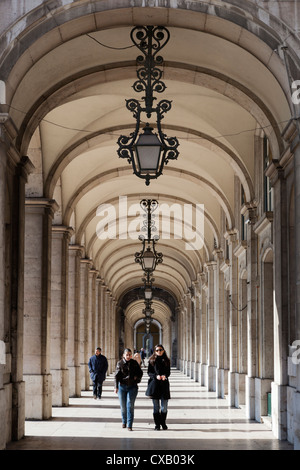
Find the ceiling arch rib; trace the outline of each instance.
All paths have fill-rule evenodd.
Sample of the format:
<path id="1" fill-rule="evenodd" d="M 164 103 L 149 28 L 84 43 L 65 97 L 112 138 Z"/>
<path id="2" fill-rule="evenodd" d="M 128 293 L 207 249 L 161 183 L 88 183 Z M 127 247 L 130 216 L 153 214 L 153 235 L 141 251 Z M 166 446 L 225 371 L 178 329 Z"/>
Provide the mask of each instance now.
<path id="1" fill-rule="evenodd" d="M 203 261 L 200 250 L 203 246 L 204 259 L 209 260 L 209 244 L 205 237 L 204 240 L 202 232 L 197 235 L 197 229 L 193 227 L 193 234 L 195 239 L 194 243 L 181 235 L 175 237 L 173 232 L 167 233 L 167 235 L 161 234 L 160 237 L 159 245 L 168 247 L 170 243 L 169 240 L 175 245 L 177 238 L 181 246 L 176 247 L 178 253 L 185 252 L 189 253 L 192 252 L 197 252 L 197 268 L 193 269 L 199 270 L 203 265 Z M 103 267 L 105 263 L 111 257 L 109 250 L 110 241 L 99 243 L 95 246 L 98 238 L 96 233 L 87 241 L 87 245 L 86 252 L 89 257 L 95 260 L 95 264 L 98 265 L 98 259 L 103 253 L 101 265 Z M 130 240 L 128 244 L 132 250 L 140 251 L 141 244 L 137 245 L 137 235 L 135 238 Z M 127 248 L 124 243 L 123 239 L 119 238 L 117 243 L 119 243 L 120 249 Z M 107 258 L 103 259 L 106 249 L 108 252 Z M 180 225 L 182 226 L 182 221 L 180 221 Z M 124 236 L 127 232 L 123 232 Z M 167 238 L 168 242 L 165 241 Z"/>
<path id="2" fill-rule="evenodd" d="M 186 53 L 189 48 L 189 58 L 190 60 L 189 67 L 198 67 L 202 64 L 213 65 L 212 72 L 219 75 L 221 68 L 226 70 L 226 65 L 222 56 L 222 61 L 215 60 L 215 54 L 210 54 L 211 50 L 210 42 L 214 43 L 213 52 L 221 50 L 223 55 L 234 58 L 239 57 L 239 67 L 231 67 L 230 62 L 227 66 L 229 74 L 226 81 L 228 85 L 230 80 L 236 80 L 232 88 L 232 92 L 238 86 L 243 83 L 248 84 L 250 78 L 245 72 L 254 69 L 257 73 L 259 68 L 261 72 L 269 73 L 269 80 L 258 80 L 258 72 L 252 83 L 252 89 L 255 84 L 255 80 L 259 82 L 260 86 L 264 86 L 268 87 L 267 82 L 272 80 L 273 74 L 262 63 L 244 48 L 239 45 L 234 44 L 212 34 L 204 33 L 195 31 L 185 30 L 184 43 L 177 34 L 176 40 L 176 30 L 174 27 L 172 38 L 173 45 L 171 49 L 168 44 L 167 56 L 172 58 L 173 48 L 176 52 L 176 59 L 181 51 L 185 51 L 184 57 L 188 56 Z M 95 68 L 105 66 L 105 75 L 107 72 L 108 66 L 108 62 L 100 64 L 101 60 L 105 60 L 106 54 L 98 48 L 94 49 L 94 54 L 90 53 L 89 57 L 93 62 L 93 67 L 89 67 L 86 58 L 86 48 L 81 38 L 74 38 L 55 49 L 55 54 L 56 58 L 61 54 L 64 59 L 61 64 L 61 73 L 64 73 L 64 79 L 56 73 L 51 80 L 45 81 L 45 83 L 57 83 L 56 89 L 59 89 L 63 84 L 68 82 L 68 75 L 70 69 L 75 68 L 65 59 L 68 55 L 67 50 L 69 46 L 73 52 L 74 42 L 77 44 L 77 55 L 83 54 L 83 61 L 76 60 L 82 64 L 81 69 L 76 73 L 80 76 L 85 73 L 85 70 L 95 71 Z M 33 83 L 32 80 L 37 81 L 37 77 L 39 77 L 38 87 L 32 87 L 37 91 L 37 95 L 43 96 L 43 101 L 48 99 L 48 95 L 54 94 L 55 88 L 54 86 L 50 92 L 44 85 L 44 89 L 40 89 L 40 84 L 44 81 L 39 79 L 47 74 L 41 72 L 47 62 L 46 57 L 35 63 L 23 76 L 23 80 L 18 85 L 17 90 L 11 102 L 13 108 L 15 103 L 26 100 L 28 104 L 24 103 L 23 111 L 27 113 L 27 116 L 30 121 L 30 116 L 38 116 L 40 120 L 43 114 L 40 113 L 35 106 L 30 109 L 30 103 L 37 101 L 32 97 L 27 95 L 22 88 L 26 86 L 26 81 Z M 185 47 L 185 41 L 188 45 L 188 41 L 201 45 L 200 49 L 201 53 L 199 57 L 199 50 L 197 55 L 191 57 L 191 48 Z M 280 101 L 282 94 L 279 83 L 273 77 L 272 87 L 268 91 L 270 94 L 270 90 L 275 88 L 279 93 L 276 102 Z M 121 64 L 125 55 L 132 60 L 132 51 L 128 52 L 123 51 L 118 60 L 116 55 L 115 64 Z M 274 102 L 270 99 L 260 99 L 260 110 L 265 108 L 264 102 Z M 29 120 L 23 126 L 24 130 L 27 129 L 32 135 L 32 129 L 30 130 Z M 129 29 L 120 28 L 120 31 L 129 38 Z M 231 78 L 233 70 L 237 70 L 242 76 Z M 280 70 L 284 66 L 278 57 L 277 59 Z M 103 31 L 95 31 L 95 36 L 103 34 Z M 20 122 L 20 117 L 16 111 L 16 122 Z M 73 82 L 76 77 L 73 73 L 69 80 Z M 256 67 L 249 67 L 249 59 L 254 66 Z M 250 95 L 255 96 L 255 93 L 248 91 Z M 74 51 L 72 55 L 69 50 L 70 57 L 74 57 Z M 176 70 L 180 68 L 176 61 Z M 276 125 L 276 118 L 271 124 Z M 50 51 L 48 55 L 54 54 L 54 51 Z M 51 57 L 48 57 L 48 62 L 51 63 Z M 47 112 L 52 108 L 47 106 Z M 23 94 L 19 96 L 18 90 Z M 278 107 L 279 113 L 280 116 L 280 107 Z M 212 58 L 216 61 L 212 63 Z M 285 108 L 287 103 L 283 103 Z M 105 35 L 109 34 L 106 30 Z M 33 126 L 36 127 L 36 121 Z M 26 136 L 27 143 L 28 145 L 28 139 Z M 266 85 L 262 85 L 265 81 Z M 180 34 L 183 32 L 180 29 Z M 174 62 L 170 61 L 171 65 Z M 281 139 L 278 133 L 279 140 Z M 39 68 L 42 70 L 35 70 Z M 245 86 L 245 90 L 248 88 Z M 211 58 L 209 59 L 209 54 Z"/>
<path id="3" fill-rule="evenodd" d="M 178 263 L 171 266 L 166 264 L 166 261 L 164 261 L 163 265 L 158 266 L 155 271 L 155 286 L 157 286 L 160 278 L 160 285 L 164 288 L 164 280 L 170 280 L 172 284 L 180 286 L 180 290 L 184 292 L 189 288 L 190 282 L 189 278 L 185 274 L 183 270 L 178 267 Z M 144 277 L 143 272 L 140 266 L 136 266 L 133 262 L 130 265 L 124 266 L 113 274 L 113 275 L 107 283 L 109 287 L 113 294 L 116 290 L 118 285 L 122 283 L 124 288 L 126 285 L 126 279 L 132 276 L 138 276 L 140 272 L 140 278 Z M 139 283 L 142 285 L 142 282 Z"/>
<path id="4" fill-rule="evenodd" d="M 70 147 L 64 150 L 62 154 L 58 156 L 55 162 L 49 172 L 47 180 L 45 184 L 45 193 L 49 199 L 53 197 L 55 187 L 59 178 L 63 172 L 74 158 L 84 155 L 93 149 L 97 149 L 104 143 L 111 142 L 114 147 L 116 138 L 113 134 L 119 132 L 131 132 L 128 125 L 123 126 L 116 126 L 109 129 L 105 129 L 97 131 L 91 136 L 81 139 Z M 177 133 L 179 140 L 183 138 L 191 141 L 195 140 L 196 145 L 208 147 L 218 153 L 231 165 L 234 171 L 242 182 L 247 200 L 250 201 L 254 198 L 254 190 L 250 174 L 246 166 L 236 153 L 223 143 L 209 135 L 195 129 L 179 127 L 169 124 L 165 129 L 166 133 L 170 129 Z M 130 170 L 127 166 L 121 169 L 128 173 Z"/>
<path id="5" fill-rule="evenodd" d="M 187 225 L 187 229 L 191 229 L 191 231 L 201 238 L 201 225 L 197 226 L 198 221 L 194 216 L 192 220 L 184 216 L 182 208 L 185 206 L 191 206 L 194 210 L 198 202 L 193 199 L 188 199 L 174 195 L 168 194 L 155 194 L 151 193 L 147 195 L 131 194 L 126 196 L 126 207 L 121 207 L 119 196 L 108 200 L 104 200 L 96 207 L 92 207 L 77 228 L 77 236 L 76 243 L 80 243 L 81 238 L 89 226 L 91 226 L 92 235 L 86 249 L 91 250 L 93 243 L 99 238 L 98 234 L 97 225 L 99 221 L 98 216 L 98 207 L 112 208 L 111 213 L 105 218 L 105 222 L 109 225 L 110 223 L 116 226 L 115 236 L 119 235 L 121 239 L 134 237 L 129 232 L 131 223 L 136 222 L 140 223 L 142 219 L 138 212 L 133 215 L 129 215 L 128 212 L 122 213 L 127 206 L 136 205 L 142 215 L 139 204 L 141 199 L 145 197 L 158 199 L 159 204 L 156 215 L 158 217 L 156 225 L 157 229 L 166 230 L 162 234 L 162 238 L 167 238 L 168 230 L 171 231 L 170 225 L 174 222 L 178 224 L 172 228 L 180 228 L 175 234 L 181 238 L 184 238 L 184 231 L 181 225 Z M 205 218 L 204 222 L 208 224 L 217 242 L 221 239 L 217 223 L 204 206 L 203 214 Z M 167 226 L 167 231 L 164 227 L 164 223 L 161 219 L 162 214 L 165 218 L 165 223 Z M 185 238 L 185 243 L 189 243 L 189 239 Z M 168 214 L 165 210 L 165 207 L 170 210 Z M 99 216 L 105 210 L 99 211 Z M 136 228 L 133 233 L 136 235 Z"/>
<path id="6" fill-rule="evenodd" d="M 176 185 L 178 178 L 178 184 L 184 184 L 185 175 L 190 188 L 194 182 L 196 188 L 203 186 L 206 191 L 201 193 L 202 199 L 196 199 L 197 194 L 192 197 L 192 195 L 185 194 L 184 204 L 204 204 L 206 208 L 210 206 L 204 203 L 208 201 L 207 192 L 210 192 L 214 198 L 222 208 L 227 217 L 229 228 L 233 227 L 234 221 L 232 210 L 229 203 L 226 199 L 226 195 L 221 193 L 218 188 L 212 186 L 210 182 L 206 181 L 200 176 L 179 170 L 170 167 L 164 172 L 165 178 L 169 175 Z M 111 204 L 111 202 L 95 197 L 98 187 L 97 180 L 91 183 L 91 187 L 87 190 L 77 191 L 76 195 L 71 203 L 65 210 L 63 221 L 64 225 L 69 225 L 72 214 L 75 209 L 83 199 L 97 201 L 93 208 L 89 210 L 89 213 L 77 223 L 78 232 L 77 237 L 79 241 L 87 225 L 95 215 L 100 204 Z M 118 183 L 119 176 L 114 169 L 109 175 L 105 175 L 104 180 L 101 186 L 101 194 L 105 197 L 105 191 L 107 187 L 111 191 L 112 183 L 116 184 L 116 192 L 119 192 L 119 196 L 122 196 L 122 189 L 118 191 L 117 190 L 121 183 Z M 139 202 L 138 198 L 142 199 L 146 194 L 153 195 L 151 189 L 145 189 L 144 193 L 141 191 L 137 193 L 135 202 Z M 168 200 L 183 200 L 177 196 L 158 194 L 157 198 Z M 87 203 L 87 207 L 91 207 L 91 203 Z M 126 185 L 123 189 L 126 195 Z M 127 195 L 132 199 L 133 195 Z M 217 232 L 215 225 L 214 230 Z M 212 216 L 209 220 L 213 220 Z"/>
<path id="7" fill-rule="evenodd" d="M 180 285 L 178 285 L 176 279 L 174 283 L 168 279 L 155 278 L 155 287 L 161 289 L 170 293 L 176 300 L 178 303 L 181 298 L 183 294 L 183 291 Z M 125 292 L 127 293 L 141 287 L 141 276 L 130 276 L 126 282 L 126 285 L 121 283 L 117 286 L 115 286 L 115 295 L 117 299 L 120 299 L 120 304 Z"/>
<path id="8" fill-rule="evenodd" d="M 121 259 L 125 262 L 128 256 L 131 257 L 132 266 L 134 266 L 134 253 L 141 250 L 141 244 L 126 241 L 121 244 L 117 241 L 109 241 L 104 245 L 103 245 L 94 258 L 94 262 L 99 267 L 99 271 L 102 278 L 106 276 L 110 266 L 114 265 L 114 259 Z M 200 253 L 193 251 L 187 251 L 182 249 L 182 247 L 178 246 L 179 242 L 172 244 L 159 241 L 158 251 L 163 251 L 164 256 L 168 258 L 173 259 L 185 269 L 189 275 L 191 279 L 195 279 L 203 263 L 199 264 Z"/>

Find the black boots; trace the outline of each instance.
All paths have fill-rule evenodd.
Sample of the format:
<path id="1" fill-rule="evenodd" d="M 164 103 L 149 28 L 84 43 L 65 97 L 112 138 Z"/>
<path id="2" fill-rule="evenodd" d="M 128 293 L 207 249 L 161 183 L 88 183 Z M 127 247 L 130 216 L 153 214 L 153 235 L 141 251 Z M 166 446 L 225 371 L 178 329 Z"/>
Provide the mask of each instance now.
<path id="1" fill-rule="evenodd" d="M 153 413 L 154 420 L 155 424 L 155 430 L 160 430 L 160 413 Z"/>
<path id="2" fill-rule="evenodd" d="M 161 413 L 161 425 L 163 429 L 163 430 L 167 430 L 168 428 L 166 424 L 166 421 L 167 413 Z"/>
<path id="3" fill-rule="evenodd" d="M 161 426 L 163 430 L 167 430 L 168 428 L 166 424 L 166 419 L 167 413 L 155 413 L 153 414 L 155 425 L 155 430 L 160 430 L 160 426 Z"/>

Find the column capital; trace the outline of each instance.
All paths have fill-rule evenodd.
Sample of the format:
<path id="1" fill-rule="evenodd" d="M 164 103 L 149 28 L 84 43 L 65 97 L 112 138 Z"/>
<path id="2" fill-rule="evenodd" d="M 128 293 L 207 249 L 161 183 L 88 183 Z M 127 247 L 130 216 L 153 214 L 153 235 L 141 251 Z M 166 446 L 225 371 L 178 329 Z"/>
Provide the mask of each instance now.
<path id="1" fill-rule="evenodd" d="M 8 143 L 13 141 L 17 136 L 18 132 L 16 126 L 9 113 L 1 112 L 0 113 L 0 143 L 3 143 L 7 145 Z"/>
<path id="2" fill-rule="evenodd" d="M 49 210 L 49 211 L 53 218 L 54 213 L 58 210 L 59 206 L 55 200 L 54 199 L 40 198 L 26 198 L 25 200 L 25 204 L 26 210 L 31 210 L 32 212 L 36 211 L 45 210 Z"/>
<path id="3" fill-rule="evenodd" d="M 217 262 L 213 260 L 206 262 L 204 266 L 204 268 L 208 271 L 206 272 L 211 272 L 215 270 L 216 270 L 217 266 Z"/>
<path id="4" fill-rule="evenodd" d="M 284 177 L 284 169 L 282 165 L 280 164 L 279 160 L 274 159 L 269 165 L 265 171 L 265 174 L 270 180 L 271 185 L 274 186 L 278 180 L 282 180 Z"/>
<path id="5" fill-rule="evenodd" d="M 238 230 L 239 229 L 233 228 L 228 230 L 224 233 L 224 237 L 228 242 L 229 243 L 233 243 L 237 241 L 238 239 Z"/>
<path id="6" fill-rule="evenodd" d="M 52 225 L 52 232 L 53 234 L 57 234 L 66 235 L 69 240 L 74 233 L 74 229 L 71 227 L 69 227 L 61 225 Z"/>
<path id="7" fill-rule="evenodd" d="M 29 157 L 25 156 L 22 156 L 17 166 L 17 170 L 16 171 L 18 175 L 22 176 L 25 180 L 27 183 L 27 179 L 29 175 L 33 172 L 35 168 Z"/>
<path id="8" fill-rule="evenodd" d="M 224 258 L 224 254 L 223 249 L 215 249 L 214 251 L 213 249 L 213 254 L 215 258 L 215 261 L 222 261 Z"/>

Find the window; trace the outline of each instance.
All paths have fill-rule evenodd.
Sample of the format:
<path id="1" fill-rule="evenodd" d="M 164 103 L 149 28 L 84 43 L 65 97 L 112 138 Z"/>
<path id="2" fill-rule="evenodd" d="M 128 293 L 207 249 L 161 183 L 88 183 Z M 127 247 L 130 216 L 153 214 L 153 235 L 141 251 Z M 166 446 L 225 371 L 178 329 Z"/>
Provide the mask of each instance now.
<path id="1" fill-rule="evenodd" d="M 242 213 L 241 215 L 241 240 L 247 240 L 247 230 L 245 217 Z M 244 190 L 242 186 L 241 187 L 241 206 L 242 208 L 246 201 L 245 196 Z"/>
<path id="2" fill-rule="evenodd" d="M 273 209 L 273 191 L 270 184 L 270 179 L 264 174 L 264 210 L 265 212 L 272 211 Z M 265 136 L 264 135 L 263 146 L 263 173 L 266 169 L 272 160 L 272 154 L 271 149 L 269 143 L 269 139 Z"/>

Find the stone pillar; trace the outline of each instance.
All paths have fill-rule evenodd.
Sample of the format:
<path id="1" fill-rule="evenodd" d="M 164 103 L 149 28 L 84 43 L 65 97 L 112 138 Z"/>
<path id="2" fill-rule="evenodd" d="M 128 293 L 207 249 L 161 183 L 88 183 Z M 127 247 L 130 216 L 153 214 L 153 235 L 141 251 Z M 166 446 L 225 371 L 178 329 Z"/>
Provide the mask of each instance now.
<path id="1" fill-rule="evenodd" d="M 272 384 L 272 428 L 276 437 L 280 439 L 286 439 L 287 435 L 287 391 L 288 377 L 287 368 L 288 346 L 288 281 L 288 274 L 287 219 L 286 182 L 283 169 L 277 160 L 273 160 L 266 173 L 270 180 L 273 187 L 274 197 L 274 220 L 273 224 L 274 242 L 274 346 L 274 381 Z"/>
<path id="2" fill-rule="evenodd" d="M 247 225 L 247 311 L 247 365 L 246 388 L 246 415 L 248 419 L 255 419 L 255 379 L 257 376 L 257 350 L 258 342 L 257 333 L 258 325 L 257 310 L 258 306 L 257 283 L 258 272 L 257 259 L 257 235 L 253 229 L 256 219 L 256 208 L 251 204 L 247 206 L 247 210 L 244 215 L 249 222 Z"/>
<path id="3" fill-rule="evenodd" d="M 25 383 L 23 380 L 23 341 L 24 319 L 24 246 L 25 224 L 25 186 L 28 176 L 33 170 L 33 166 L 27 156 L 22 158 L 16 169 L 14 179 L 15 181 L 14 186 L 12 206 L 13 208 L 11 224 L 12 228 L 11 235 L 12 250 L 11 265 L 11 319 L 10 323 L 11 337 L 11 370 L 12 392 L 12 440 L 20 440 L 24 435 L 25 413 Z"/>
<path id="4" fill-rule="evenodd" d="M 194 341 L 193 347 L 194 363 L 194 372 L 193 377 L 196 382 L 200 382 L 200 353 L 201 343 L 200 339 L 201 315 L 201 309 L 200 304 L 201 300 L 200 289 L 200 284 L 198 280 L 192 284 L 194 284 L 194 296 L 193 300 L 194 306 L 193 304 L 194 314 L 194 327 L 193 331 Z"/>
<path id="5" fill-rule="evenodd" d="M 296 141 L 294 144 L 294 159 L 295 203 L 295 251 L 296 255 L 295 268 L 295 288 L 296 326 L 296 333 L 295 337 L 300 341 L 300 143 L 299 118 L 298 120 L 298 135 Z M 295 404 L 294 408 L 295 412 L 294 417 L 294 450 L 300 450 L 300 373 L 299 354 L 298 352 L 297 371 L 297 385 L 295 397 Z M 299 342 L 298 344 L 298 351 L 299 349 Z"/>
<path id="6" fill-rule="evenodd" d="M 26 417 L 30 419 L 47 419 L 51 417 L 52 411 L 52 378 L 50 372 L 50 318 L 51 310 L 50 306 L 51 292 L 51 239 L 52 221 L 54 212 L 58 207 L 55 201 L 41 198 L 26 199 L 25 208 L 25 243 L 24 274 L 25 278 L 24 285 L 24 378 L 26 385 L 26 396 L 25 407 Z"/>
<path id="7" fill-rule="evenodd" d="M 191 328 L 192 316 L 192 309 L 191 294 L 189 291 L 186 295 L 186 323 L 185 327 L 186 343 L 186 374 L 191 377 L 191 363 L 192 355 L 191 357 L 192 351 L 192 332 Z"/>
<path id="8" fill-rule="evenodd" d="M 95 339 L 97 346 L 95 347 L 99 347 L 98 346 L 102 349 L 101 340 L 101 308 L 100 310 L 101 302 L 101 278 L 97 275 L 95 279 L 95 312 L 96 332 L 96 339 Z"/>
<path id="9" fill-rule="evenodd" d="M 117 347 L 118 343 L 117 338 L 118 340 L 117 321 L 117 309 L 116 302 L 115 298 L 112 298 L 112 335 L 113 339 L 112 350 L 112 371 L 113 369 L 114 371 L 117 360 Z"/>
<path id="10" fill-rule="evenodd" d="M 99 315 L 100 341 L 100 346 L 104 355 L 107 356 L 106 345 L 106 338 L 105 331 L 106 327 L 105 320 L 105 295 L 106 287 L 102 280 L 100 286 L 100 292 L 99 311 Z"/>
<path id="11" fill-rule="evenodd" d="M 110 293 L 109 289 L 106 288 L 105 293 L 105 311 L 105 327 L 106 349 L 106 354 L 109 366 L 108 371 L 108 373 L 112 373 L 111 349 L 111 324 L 110 303 Z M 128 346 L 124 345 L 126 346 L 124 347 L 130 347 Z"/>
<path id="12" fill-rule="evenodd" d="M 68 358 L 69 380 L 69 397 L 81 397 L 81 385 L 80 362 L 80 330 L 79 332 L 80 324 L 80 260 L 83 255 L 83 247 L 76 245 L 69 245 L 69 284 L 68 307 Z"/>
<path id="13" fill-rule="evenodd" d="M 238 360 L 238 321 L 237 310 L 233 307 L 238 305 L 237 285 L 238 273 L 238 261 L 234 253 L 237 243 L 237 234 L 235 230 L 226 233 L 226 238 L 228 239 L 229 247 L 229 257 L 231 266 L 230 275 L 230 341 L 229 339 L 230 347 L 230 360 L 228 378 L 228 398 L 230 406 L 235 406 L 236 381 Z"/>
<path id="14" fill-rule="evenodd" d="M 294 155 L 294 198 L 295 212 L 294 216 L 295 224 L 295 286 L 295 327 L 296 331 L 294 336 L 297 340 L 297 356 L 292 359 L 292 366 L 297 369 L 296 376 L 296 389 L 294 395 L 293 431 L 294 441 L 294 450 L 300 450 L 300 375 L 299 352 L 300 328 L 300 122 L 299 118 L 290 121 L 286 127 L 283 136 L 289 146 L 287 150 L 288 155 L 290 154 Z"/>
<path id="15" fill-rule="evenodd" d="M 91 260 L 84 258 L 80 260 L 80 318 L 79 331 L 80 353 L 81 382 L 81 390 L 89 390 L 90 382 L 90 377 L 88 367 L 88 361 L 91 356 L 88 341 L 89 315 L 89 291 L 88 286 L 89 276 L 89 272 L 91 264 Z"/>
<path id="16" fill-rule="evenodd" d="M 216 311 L 216 361 L 216 397 L 224 398 L 225 394 L 224 359 L 224 276 L 220 268 L 223 261 L 223 250 L 215 250 L 214 253 L 216 263 L 215 288 L 215 301 L 217 306 Z"/>
<path id="17" fill-rule="evenodd" d="M 207 348 L 208 353 L 207 362 L 208 366 L 207 371 L 207 385 L 209 391 L 216 391 L 216 350 L 217 346 L 216 339 L 216 322 L 217 310 L 218 306 L 216 303 L 216 272 L 217 264 L 215 261 L 211 261 L 206 264 L 208 275 L 208 350 Z"/>
<path id="18" fill-rule="evenodd" d="M 200 381 L 201 385 L 207 386 L 206 380 L 207 376 L 207 291 L 206 274 L 202 272 L 201 276 L 201 303 L 200 305 L 201 309 L 200 322 L 201 320 L 200 331 Z"/>
<path id="19" fill-rule="evenodd" d="M 89 308 L 88 313 L 89 317 L 88 328 L 88 343 L 89 357 L 93 355 L 98 344 L 96 344 L 96 336 L 97 330 L 95 310 L 96 304 L 96 293 L 95 288 L 98 271 L 94 269 L 90 269 L 88 275 L 89 276 L 88 283 Z"/>
<path id="20" fill-rule="evenodd" d="M 7 151 L 5 143 L 5 132 L 2 124 L 0 127 L 0 248 L 1 246 L 0 255 L 0 450 L 5 448 L 6 444 L 6 417 L 5 413 L 6 405 L 6 396 L 4 386 L 4 373 L 6 360 L 5 355 L 5 341 L 4 343 L 5 335 L 4 323 L 5 307 L 5 279 L 6 275 L 5 262 L 5 228 L 6 190 L 7 168 Z"/>
<path id="21" fill-rule="evenodd" d="M 52 406 L 67 406 L 69 403 L 69 381 L 68 358 L 68 300 L 69 258 L 68 245 L 73 231 L 70 227 L 58 226 L 52 226 L 52 254 L 51 277 L 51 347 L 50 370 L 52 377 Z"/>

